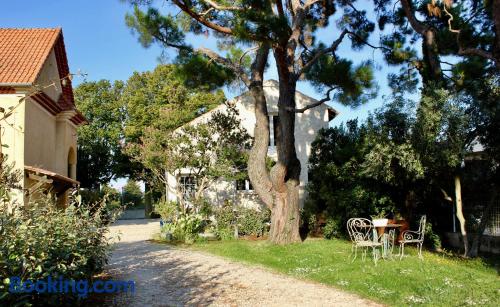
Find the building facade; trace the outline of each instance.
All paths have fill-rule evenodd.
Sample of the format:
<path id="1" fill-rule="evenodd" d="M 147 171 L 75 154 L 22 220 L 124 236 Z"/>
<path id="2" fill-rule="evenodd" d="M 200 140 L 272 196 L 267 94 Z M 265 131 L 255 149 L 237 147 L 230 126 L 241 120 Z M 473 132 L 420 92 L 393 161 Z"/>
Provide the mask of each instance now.
<path id="1" fill-rule="evenodd" d="M 6 155 L 8 163 L 13 164 L 16 170 L 24 175 L 20 184 L 25 192 L 32 192 L 36 189 L 49 190 L 56 194 L 61 205 L 66 202 L 68 189 L 78 185 L 76 178 L 77 144 L 77 127 L 87 121 L 77 109 L 74 102 L 71 79 L 66 54 L 62 30 L 58 29 L 0 29 L 0 106 L 5 118 L 0 121 L 2 149 L 2 154 Z M 20 203 L 24 201 L 23 193 L 19 191 L 17 197 Z"/>
<path id="2" fill-rule="evenodd" d="M 311 151 L 311 145 L 320 129 L 329 127 L 329 122 L 338 114 L 335 110 L 325 104 L 307 110 L 303 113 L 297 113 L 295 121 L 295 135 L 297 156 L 301 164 L 300 187 L 300 199 L 302 205 L 306 195 L 305 187 L 308 181 L 308 162 Z M 204 197 L 212 203 L 219 205 L 228 200 L 241 206 L 258 208 L 262 205 L 258 196 L 253 190 L 249 180 L 239 181 L 230 181 L 220 180 L 205 190 Z M 264 83 L 264 90 L 266 98 L 270 127 L 270 143 L 268 149 L 268 156 L 276 161 L 277 157 L 274 126 L 279 122 L 278 110 L 279 84 L 274 80 L 269 80 Z M 230 104 L 235 106 L 238 112 L 241 124 L 252 138 L 255 124 L 254 102 L 250 93 L 246 92 L 232 100 Z M 180 170 L 175 174 L 168 174 L 167 196 L 169 200 L 176 201 L 178 196 L 176 192 L 178 188 L 177 184 L 182 184 L 181 190 L 188 192 L 195 188 L 196 182 L 189 174 L 189 170 Z M 209 121 L 215 111 L 224 111 L 226 106 L 222 105 L 192 120 L 188 125 L 194 125 Z M 297 108 L 301 108 L 316 102 L 316 100 L 297 91 L 296 96 Z"/>

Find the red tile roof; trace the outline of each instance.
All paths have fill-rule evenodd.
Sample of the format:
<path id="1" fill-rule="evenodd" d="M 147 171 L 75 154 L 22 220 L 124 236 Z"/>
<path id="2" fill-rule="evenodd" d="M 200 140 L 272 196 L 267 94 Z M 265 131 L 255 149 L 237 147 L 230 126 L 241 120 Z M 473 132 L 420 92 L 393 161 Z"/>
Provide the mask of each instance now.
<path id="1" fill-rule="evenodd" d="M 0 84 L 32 84 L 37 78 L 48 56 L 58 40 L 62 32 L 60 28 L 52 29 L 0 29 Z"/>

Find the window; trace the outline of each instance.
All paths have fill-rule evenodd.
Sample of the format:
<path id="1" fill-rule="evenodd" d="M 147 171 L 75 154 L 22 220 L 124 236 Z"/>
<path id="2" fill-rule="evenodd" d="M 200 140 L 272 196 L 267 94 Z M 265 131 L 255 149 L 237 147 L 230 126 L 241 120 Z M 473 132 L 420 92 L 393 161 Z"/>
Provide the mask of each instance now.
<path id="1" fill-rule="evenodd" d="M 195 177 L 189 176 L 181 176 L 179 180 L 180 188 L 183 195 L 183 200 L 188 200 L 195 196 L 194 195 L 196 191 L 197 186 Z"/>
<path id="2" fill-rule="evenodd" d="M 276 146 L 278 140 L 280 136 L 280 127 L 279 116 L 277 115 L 271 115 L 270 117 L 269 115 L 270 130 L 269 128 L 270 133 L 269 142 L 269 146 Z"/>
<path id="3" fill-rule="evenodd" d="M 236 180 L 236 190 L 239 191 L 253 191 L 253 187 L 249 179 L 238 179 L 240 180 Z"/>

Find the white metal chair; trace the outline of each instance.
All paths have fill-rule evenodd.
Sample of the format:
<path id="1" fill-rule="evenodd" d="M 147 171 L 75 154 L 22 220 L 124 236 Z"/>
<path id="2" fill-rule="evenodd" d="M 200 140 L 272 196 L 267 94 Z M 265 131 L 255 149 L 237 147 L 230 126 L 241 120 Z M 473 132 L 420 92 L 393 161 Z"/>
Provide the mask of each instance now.
<path id="1" fill-rule="evenodd" d="M 378 240 L 377 233 L 371 221 L 367 219 L 363 218 L 350 218 L 347 223 L 347 227 L 350 238 L 352 242 L 351 253 L 351 258 L 354 254 L 352 261 L 353 263 L 357 256 L 357 248 L 360 247 L 364 249 L 362 256 L 362 259 L 365 260 L 367 251 L 370 247 L 372 250 L 373 258 L 376 265 L 379 256 L 377 248 L 383 246 Z"/>
<path id="2" fill-rule="evenodd" d="M 405 244 L 410 244 L 414 243 L 417 244 L 418 251 L 418 255 L 421 260 L 423 260 L 422 252 L 422 248 L 424 239 L 426 220 L 426 216 L 424 215 L 420 218 L 419 227 L 418 231 L 414 231 L 408 230 L 402 232 L 402 239 L 400 242 L 400 260 L 403 258 L 404 254 L 404 248 Z"/>

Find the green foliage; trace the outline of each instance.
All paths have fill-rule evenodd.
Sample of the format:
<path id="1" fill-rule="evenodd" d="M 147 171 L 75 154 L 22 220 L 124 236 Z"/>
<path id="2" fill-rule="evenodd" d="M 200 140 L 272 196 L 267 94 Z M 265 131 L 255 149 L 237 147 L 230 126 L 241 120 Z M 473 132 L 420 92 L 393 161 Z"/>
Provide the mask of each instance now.
<path id="1" fill-rule="evenodd" d="M 305 217 L 310 217 L 325 213 L 326 217 L 335 220 L 343 226 L 350 217 L 368 217 L 380 209 L 393 210 L 395 201 L 390 196 L 396 197 L 390 192 L 395 189 L 384 183 L 364 175 L 362 166 L 365 161 L 367 152 L 370 148 L 366 146 L 365 139 L 368 132 L 366 126 L 358 126 L 357 121 L 350 121 L 345 125 L 320 131 L 318 137 L 312 145 L 312 154 L 310 159 L 309 186 L 308 184 L 309 197 L 306 201 L 304 211 Z M 345 234 L 345 227 L 339 227 L 340 232 Z"/>
<path id="2" fill-rule="evenodd" d="M 223 240 L 228 240 L 234 238 L 234 228 L 237 221 L 237 216 L 236 211 L 231 202 L 227 202 L 219 207 L 215 209 L 215 232 L 218 237 Z"/>
<path id="3" fill-rule="evenodd" d="M 174 232 L 174 237 L 179 240 L 183 241 L 186 243 L 194 243 L 194 241 L 198 236 L 198 235 L 203 229 L 205 224 L 201 216 L 196 214 L 189 214 L 185 215 L 181 215 L 178 219 L 176 229 Z"/>
<path id="4" fill-rule="evenodd" d="M 165 223 L 162 229 L 162 233 L 168 233 L 172 234 L 174 239 L 184 243 L 191 244 L 195 242 L 199 235 L 205 228 L 206 224 L 201 215 L 197 214 L 189 213 L 191 214 L 180 214 L 175 221 L 169 223 Z"/>
<path id="5" fill-rule="evenodd" d="M 262 236 L 267 232 L 270 221 L 270 210 L 266 209 L 262 209 L 259 211 L 255 209 L 249 208 L 239 208 L 237 212 L 237 216 L 238 230 L 239 235 L 249 235 L 258 237 Z"/>
<path id="6" fill-rule="evenodd" d="M 163 221 L 175 221 L 177 217 L 179 209 L 177 203 L 172 201 L 159 201 L 155 206 L 155 212 L 160 215 Z"/>
<path id="7" fill-rule="evenodd" d="M 129 179 L 126 184 L 123 188 L 123 204 L 128 207 L 141 207 L 144 203 L 143 193 L 139 185 L 136 181 L 132 180 Z"/>
<path id="8" fill-rule="evenodd" d="M 377 89 L 374 78 L 372 64 L 369 62 L 364 62 L 354 67 L 352 61 L 341 59 L 337 59 L 332 56 L 325 55 L 313 64 L 311 68 L 307 71 L 306 76 L 315 86 L 321 89 L 335 89 L 333 97 L 334 100 L 346 105 L 357 107 L 376 97 Z"/>
<path id="9" fill-rule="evenodd" d="M 424 244 L 429 248 L 433 250 L 441 250 L 442 244 L 440 236 L 434 232 L 433 228 L 431 223 L 426 223 L 425 230 L 425 237 Z"/>
<path id="10" fill-rule="evenodd" d="M 344 226 L 343 225 L 338 219 L 330 218 L 329 218 L 323 228 L 323 237 L 327 239 L 340 238 L 343 231 Z"/>
<path id="11" fill-rule="evenodd" d="M 78 127 L 78 135 L 77 174 L 82 187 L 98 191 L 99 185 L 108 183 L 113 177 L 120 176 L 123 169 L 127 169 L 128 161 L 122 154 L 121 147 L 121 141 L 123 137 L 122 124 L 125 118 L 121 109 L 120 100 L 124 86 L 123 82 L 117 81 L 113 84 L 109 81 L 105 80 L 101 80 L 96 82 L 85 82 L 81 84 L 74 90 L 75 102 L 78 108 L 89 121 L 89 125 L 83 125 Z"/>
<path id="12" fill-rule="evenodd" d="M 354 262 L 350 262 L 351 242 L 335 239 L 330 240 L 310 239 L 300 244 L 293 244 L 284 246 L 271 244 L 264 241 L 235 240 L 231 241 L 215 241 L 192 246 L 193 248 L 247 264 L 268 268 L 277 272 L 301 279 L 310 280 L 357 294 L 389 306 L 413 306 L 421 304 L 427 306 L 458 306 L 466 304 L 488 306 L 500 306 L 500 298 L 498 294 L 498 257 L 470 260 L 443 253 L 423 252 L 424 260 L 420 260 L 414 247 L 405 247 L 406 257 L 401 261 L 379 260 L 376 267 L 371 260 L 362 261 L 359 256 Z"/>
<path id="13" fill-rule="evenodd" d="M 7 304 L 21 304 L 51 302 L 53 304 L 67 302 L 75 298 L 70 295 L 58 296 L 45 296 L 36 294 L 24 295 L 17 295 L 8 293 L 9 282 L 3 278 L 19 276 L 22 281 L 44 279 L 50 276 L 55 279 L 61 276 L 67 279 L 91 279 L 97 273 L 101 271 L 106 263 L 108 255 L 110 240 L 107 236 L 109 223 L 113 221 L 119 210 L 109 211 L 107 197 L 94 204 L 82 204 L 81 197 L 73 194 L 67 207 L 62 209 L 56 207 L 56 202 L 51 194 L 45 196 L 41 193 L 35 193 L 41 197 L 30 196 L 22 207 L 10 198 L 10 188 L 3 179 L 0 183 L 0 245 L 0 275 L 3 282 L 0 286 L 0 302 Z"/>

